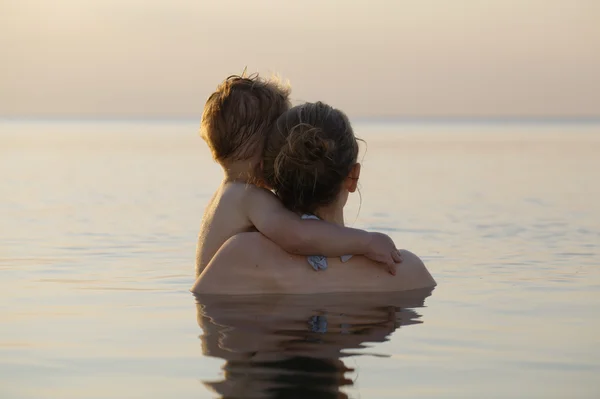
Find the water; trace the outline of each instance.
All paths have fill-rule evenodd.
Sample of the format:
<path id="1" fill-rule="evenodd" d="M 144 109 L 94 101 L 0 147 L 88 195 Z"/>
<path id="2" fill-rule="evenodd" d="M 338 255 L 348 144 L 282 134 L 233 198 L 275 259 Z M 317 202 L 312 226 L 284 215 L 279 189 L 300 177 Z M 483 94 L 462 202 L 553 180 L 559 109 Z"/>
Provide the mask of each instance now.
<path id="1" fill-rule="evenodd" d="M 304 397 L 395 398 L 399 397 L 524 398 L 600 398 L 600 206 L 600 124 L 355 124 L 356 132 L 368 142 L 361 178 L 361 196 L 352 196 L 345 215 L 354 226 L 388 232 L 399 245 L 421 255 L 439 285 L 429 297 L 426 293 L 404 296 L 327 296 L 315 298 L 281 297 L 263 299 L 201 298 L 199 306 L 188 290 L 193 281 L 195 241 L 203 208 L 222 176 L 197 133 L 196 122 L 1 122 L 0 126 L 0 398 L 60 398 L 265 397 Z"/>

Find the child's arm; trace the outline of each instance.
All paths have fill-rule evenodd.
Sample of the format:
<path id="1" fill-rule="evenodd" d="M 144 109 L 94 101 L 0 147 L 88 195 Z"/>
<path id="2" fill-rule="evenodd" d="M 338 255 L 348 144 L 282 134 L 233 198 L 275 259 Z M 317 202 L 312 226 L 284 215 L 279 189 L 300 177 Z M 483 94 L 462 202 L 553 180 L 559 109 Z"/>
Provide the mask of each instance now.
<path id="1" fill-rule="evenodd" d="M 401 257 L 393 242 L 389 236 L 379 233 L 370 233 L 363 230 L 349 228 L 318 220 L 304 220 L 296 214 L 285 208 L 279 199 L 269 191 L 253 187 L 248 187 L 248 194 L 244 203 L 246 213 L 250 221 L 259 231 L 278 245 L 287 252 L 302 255 L 321 255 L 331 257 L 347 255 L 364 255 L 371 259 L 388 265 L 391 273 L 395 275 L 395 263 L 401 262 Z"/>

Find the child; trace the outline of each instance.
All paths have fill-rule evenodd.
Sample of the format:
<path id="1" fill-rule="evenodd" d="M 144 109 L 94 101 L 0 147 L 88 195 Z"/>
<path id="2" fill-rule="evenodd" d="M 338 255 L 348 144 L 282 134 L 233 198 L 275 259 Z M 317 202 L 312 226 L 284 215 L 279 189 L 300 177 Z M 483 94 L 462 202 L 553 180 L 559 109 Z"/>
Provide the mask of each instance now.
<path id="1" fill-rule="evenodd" d="M 321 255 L 329 257 L 349 255 L 364 255 L 373 260 L 387 264 L 391 274 L 395 274 L 395 262 L 401 262 L 400 255 L 393 242 L 387 235 L 344 227 L 318 220 L 303 219 L 298 215 L 284 207 L 280 200 L 270 191 L 261 187 L 260 166 L 265 139 L 279 116 L 289 108 L 289 90 L 274 81 L 262 79 L 255 76 L 231 76 L 221 83 L 206 103 L 201 122 L 201 136 L 207 143 L 215 160 L 221 165 L 224 171 L 224 178 L 205 211 L 201 225 L 196 257 L 196 276 L 200 275 L 215 254 L 226 241 L 238 233 L 257 230 L 288 252 L 301 255 Z"/>

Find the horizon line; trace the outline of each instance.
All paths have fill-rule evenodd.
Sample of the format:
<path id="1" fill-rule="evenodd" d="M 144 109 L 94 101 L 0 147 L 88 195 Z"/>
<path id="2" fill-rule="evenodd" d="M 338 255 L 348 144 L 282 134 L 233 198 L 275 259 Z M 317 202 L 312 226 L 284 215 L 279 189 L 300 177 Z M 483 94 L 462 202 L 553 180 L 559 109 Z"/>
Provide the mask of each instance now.
<path id="1" fill-rule="evenodd" d="M 382 115 L 380 116 L 365 116 L 349 117 L 352 122 L 389 123 L 585 123 L 600 124 L 600 116 L 591 115 L 571 116 L 567 115 L 551 116 L 509 115 L 493 116 L 489 115 L 479 116 L 448 116 L 440 115 L 428 116 Z M 200 123 L 201 116 L 184 115 L 180 116 L 159 115 L 155 116 L 141 115 L 128 115 L 124 116 L 112 115 L 99 116 L 93 115 L 26 115 L 12 116 L 0 115 L 0 123 L 7 122 L 149 122 L 154 123 L 195 122 Z"/>

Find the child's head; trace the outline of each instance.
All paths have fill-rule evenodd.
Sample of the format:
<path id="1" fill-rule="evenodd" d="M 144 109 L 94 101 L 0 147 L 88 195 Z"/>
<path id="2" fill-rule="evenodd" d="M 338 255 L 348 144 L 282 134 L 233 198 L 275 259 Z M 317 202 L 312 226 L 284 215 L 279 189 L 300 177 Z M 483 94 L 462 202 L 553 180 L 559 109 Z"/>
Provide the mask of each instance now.
<path id="1" fill-rule="evenodd" d="M 356 188 L 360 167 L 357 163 L 358 151 L 358 144 L 347 116 L 343 112 L 320 102 L 293 107 L 278 118 L 276 125 L 266 142 L 263 163 L 263 177 L 266 183 L 274 189 L 286 207 L 296 212 L 313 213 L 320 207 L 330 205 L 342 198 L 341 207 L 345 204 L 348 192 L 353 192 Z M 346 197 L 340 197 L 340 193 L 345 193 Z"/>
<path id="2" fill-rule="evenodd" d="M 259 159 L 266 136 L 279 116 L 289 108 L 289 89 L 280 84 L 275 80 L 264 80 L 257 75 L 245 76 L 230 76 L 221 83 L 207 101 L 203 112 L 201 126 L 201 136 L 207 143 L 215 160 L 222 164 L 226 163 L 251 159 Z"/>

